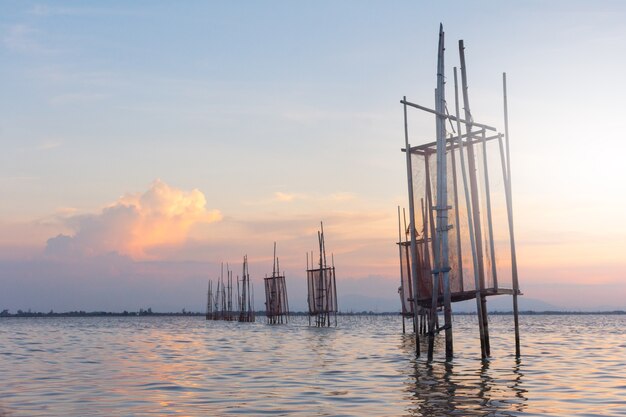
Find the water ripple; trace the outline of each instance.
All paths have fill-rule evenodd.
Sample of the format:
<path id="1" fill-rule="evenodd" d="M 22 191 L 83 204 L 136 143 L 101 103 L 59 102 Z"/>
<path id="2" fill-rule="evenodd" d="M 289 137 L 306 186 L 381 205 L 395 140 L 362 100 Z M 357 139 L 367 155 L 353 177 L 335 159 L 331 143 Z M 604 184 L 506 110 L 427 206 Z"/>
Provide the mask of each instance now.
<path id="1" fill-rule="evenodd" d="M 579 415 L 626 416 L 626 386 L 622 377 L 626 367 L 625 316 L 522 316 L 523 356 L 519 361 L 514 356 L 511 317 L 495 316 L 489 319 L 493 359 L 481 361 L 475 317 L 454 316 L 455 359 L 448 363 L 443 358 L 443 339 L 436 339 L 437 355 L 432 363 L 416 357 L 413 335 L 402 335 L 399 317 L 340 317 L 339 328 L 321 329 L 307 327 L 306 318 L 294 318 L 288 325 L 271 327 L 261 323 L 208 322 L 199 317 L 173 318 L 161 317 L 0 319 L 0 376 L 0 416 L 162 416 L 248 415 L 305 416 L 562 416 Z"/>

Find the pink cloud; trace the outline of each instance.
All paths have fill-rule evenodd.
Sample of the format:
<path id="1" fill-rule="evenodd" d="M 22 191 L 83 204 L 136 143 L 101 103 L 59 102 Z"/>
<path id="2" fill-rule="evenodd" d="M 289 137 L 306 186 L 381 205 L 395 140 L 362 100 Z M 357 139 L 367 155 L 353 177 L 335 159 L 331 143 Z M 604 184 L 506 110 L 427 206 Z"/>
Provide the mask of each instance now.
<path id="1" fill-rule="evenodd" d="M 60 235 L 47 241 L 46 254 L 54 256 L 81 255 L 91 256 L 113 252 L 136 259 L 149 258 L 148 250 L 155 247 L 180 245 L 185 242 L 191 227 L 195 224 L 219 221 L 223 217 L 218 210 L 206 210 L 206 198 L 200 190 L 184 191 L 171 187 L 160 180 L 156 180 L 145 193 L 126 194 L 116 202 L 105 208 L 98 214 L 76 215 L 69 217 L 64 222 L 76 232 L 72 236 Z"/>

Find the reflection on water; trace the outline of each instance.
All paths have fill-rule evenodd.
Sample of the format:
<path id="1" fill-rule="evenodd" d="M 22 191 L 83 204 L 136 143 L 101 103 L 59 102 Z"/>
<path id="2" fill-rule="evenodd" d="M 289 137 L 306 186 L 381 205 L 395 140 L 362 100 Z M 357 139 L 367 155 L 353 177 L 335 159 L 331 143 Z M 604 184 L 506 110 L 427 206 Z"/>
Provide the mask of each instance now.
<path id="1" fill-rule="evenodd" d="M 406 398 L 412 403 L 408 415 L 415 416 L 512 416 L 522 413 L 526 405 L 525 391 L 522 387 L 521 359 L 515 359 L 514 366 L 498 370 L 491 370 L 492 362 L 488 360 L 457 359 L 451 362 L 441 361 L 428 362 L 417 360 L 412 361 L 412 366 L 407 371 L 408 381 L 405 389 L 407 394 Z M 415 348 L 413 337 L 407 335 L 402 342 L 402 347 L 411 353 Z"/>
<path id="2" fill-rule="evenodd" d="M 197 318 L 48 318 L 0 320 L 0 416 L 129 416 L 286 415 L 319 416 L 569 416 L 573 415 L 626 416 L 626 386 L 623 375 L 626 364 L 625 316 L 522 316 L 522 360 L 515 359 L 511 317 L 503 316 L 490 317 L 493 358 L 481 361 L 475 316 L 454 316 L 455 360 L 447 363 L 443 357 L 443 338 L 438 339 L 435 360 L 431 363 L 416 357 L 412 335 L 402 335 L 400 317 L 359 317 L 341 317 L 338 328 L 311 328 L 305 318 L 296 317 L 286 326 L 268 326 L 262 323 L 215 322 Z"/>

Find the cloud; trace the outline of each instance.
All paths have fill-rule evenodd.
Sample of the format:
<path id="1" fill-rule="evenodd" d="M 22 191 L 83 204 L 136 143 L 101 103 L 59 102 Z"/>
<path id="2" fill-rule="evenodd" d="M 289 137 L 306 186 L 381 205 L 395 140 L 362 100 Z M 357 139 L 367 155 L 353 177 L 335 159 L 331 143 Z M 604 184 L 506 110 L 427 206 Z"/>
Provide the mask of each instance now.
<path id="1" fill-rule="evenodd" d="M 333 202 L 354 200 L 356 198 L 356 194 L 349 192 L 339 192 L 327 195 L 319 195 L 317 196 L 300 193 L 293 193 L 275 192 L 273 201 L 282 202 L 290 202 L 296 200 L 315 200 L 324 202 L 329 201 Z"/>
<path id="2" fill-rule="evenodd" d="M 206 201 L 203 193 L 196 189 L 187 192 L 169 186 L 161 180 L 156 180 L 146 192 L 125 195 L 113 204 L 105 208 L 98 214 L 76 215 L 64 219 L 65 224 L 76 232 L 71 236 L 61 234 L 47 241 L 46 254 L 55 257 L 80 256 L 92 256 L 110 253 L 116 253 L 136 259 L 150 258 L 150 249 L 161 246 L 174 246 L 184 243 L 190 229 L 194 224 L 215 222 L 222 218 L 220 211 L 206 209 Z"/>
<path id="3" fill-rule="evenodd" d="M 12 50 L 22 51 L 26 50 L 29 51 L 33 49 L 37 49 L 38 45 L 32 40 L 32 36 L 36 31 L 25 25 L 17 24 L 9 27 L 2 39 L 2 43 L 8 48 Z"/>
<path id="4" fill-rule="evenodd" d="M 68 93 L 55 96 L 50 99 L 50 103 L 54 105 L 79 105 L 103 100 L 109 98 L 111 94 L 98 93 L 76 92 L 74 93 Z"/>
<path id="5" fill-rule="evenodd" d="M 2 44 L 8 49 L 19 53 L 28 54 L 49 54 L 57 51 L 47 48 L 40 40 L 42 37 L 42 33 L 36 29 L 24 24 L 16 24 L 8 27 L 2 38 Z"/>
<path id="6" fill-rule="evenodd" d="M 35 149 L 39 151 L 44 151 L 60 147 L 62 144 L 61 142 L 51 141 L 46 141 L 37 146 Z"/>
<path id="7" fill-rule="evenodd" d="M 306 198 L 306 196 L 302 194 L 287 193 L 281 192 L 275 192 L 274 195 L 274 201 L 283 202 L 290 202 L 295 200 L 296 199 L 301 199 Z"/>
<path id="8" fill-rule="evenodd" d="M 14 176 L 0 177 L 0 181 L 4 182 L 4 181 L 8 182 L 17 181 L 35 181 L 40 179 L 40 177 L 38 176 L 26 175 L 18 175 Z"/>
<path id="9" fill-rule="evenodd" d="M 139 15 L 139 13 L 128 10 L 116 8 L 115 9 L 108 7 L 109 8 L 101 7 L 103 8 L 93 7 L 56 7 L 48 5 L 36 4 L 27 12 L 30 14 L 43 17 L 54 16 L 97 16 L 120 15 Z"/>
<path id="10" fill-rule="evenodd" d="M 257 201 L 246 202 L 247 205 L 265 205 L 277 203 L 290 203 L 298 201 L 310 203 L 315 202 L 319 203 L 338 202 L 345 202 L 352 201 L 357 199 L 357 194 L 350 192 L 338 192 L 330 194 L 317 194 L 297 193 L 277 191 L 272 194 L 271 198 L 267 198 Z"/>

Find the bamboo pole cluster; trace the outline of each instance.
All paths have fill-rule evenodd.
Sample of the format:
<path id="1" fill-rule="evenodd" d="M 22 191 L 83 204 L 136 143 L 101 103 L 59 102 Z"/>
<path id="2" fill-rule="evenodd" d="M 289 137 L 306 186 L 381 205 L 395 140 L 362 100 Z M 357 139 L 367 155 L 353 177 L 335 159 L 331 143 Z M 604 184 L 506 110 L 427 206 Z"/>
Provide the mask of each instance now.
<path id="1" fill-rule="evenodd" d="M 416 339 L 416 354 L 420 354 L 419 334 L 428 335 L 428 358 L 432 360 L 435 334 L 445 330 L 446 359 L 453 357 L 452 311 L 451 303 L 476 298 L 482 358 L 490 356 L 489 332 L 486 297 L 491 295 L 508 294 L 513 296 L 516 354 L 520 354 L 517 296 L 519 292 L 513 222 L 506 80 L 506 74 L 503 75 L 505 134 L 499 133 L 495 127 L 475 122 L 470 108 L 464 42 L 459 40 L 460 73 L 464 115 L 461 119 L 457 68 L 454 68 L 455 115 L 449 115 L 445 93 L 444 32 L 440 25 L 434 110 L 403 99 L 406 157 L 409 203 L 409 222 L 403 214 L 403 222 L 398 208 L 399 247 L 401 284 L 399 291 L 401 299 L 403 318 L 412 316 Z M 435 115 L 436 129 L 436 141 L 412 148 L 409 142 L 407 108 L 413 108 Z M 438 313 L 443 310 L 444 326 L 440 326 Z M 506 224 L 497 220 L 506 218 Z"/>
<path id="2" fill-rule="evenodd" d="M 309 268 L 309 255 L 307 252 L 307 276 L 309 319 L 309 325 L 311 325 L 311 318 L 317 327 L 327 327 L 331 325 L 331 318 L 334 318 L 334 325 L 337 326 L 337 314 L 338 310 L 334 260 L 334 256 L 331 253 L 331 265 L 327 263 L 325 242 L 324 237 L 323 224 L 321 224 L 321 228 L 318 232 L 319 258 L 318 268 L 313 268 L 314 264 L 313 251 L 310 256 L 311 262 L 311 268 Z"/>
<path id="3" fill-rule="evenodd" d="M 226 281 L 224 281 L 224 265 L 222 264 L 220 276 L 216 282 L 215 292 L 211 279 L 208 284 L 206 315 L 206 320 L 217 320 L 247 322 L 255 322 L 255 317 L 253 287 L 250 282 L 248 270 L 247 254 L 243 259 L 243 267 L 242 276 L 237 276 L 236 283 L 236 305 L 233 304 L 234 289 L 233 286 L 233 271 L 226 264 Z"/>
<path id="4" fill-rule="evenodd" d="M 272 275 L 264 278 L 266 301 L 266 315 L 268 324 L 280 324 L 287 323 L 289 315 L 289 306 L 284 271 L 281 275 L 280 270 L 279 261 L 276 255 L 276 242 L 274 242 L 274 253 Z"/>

